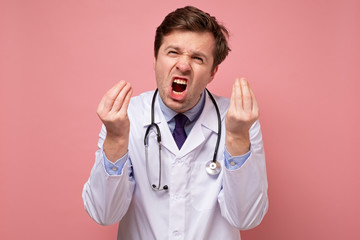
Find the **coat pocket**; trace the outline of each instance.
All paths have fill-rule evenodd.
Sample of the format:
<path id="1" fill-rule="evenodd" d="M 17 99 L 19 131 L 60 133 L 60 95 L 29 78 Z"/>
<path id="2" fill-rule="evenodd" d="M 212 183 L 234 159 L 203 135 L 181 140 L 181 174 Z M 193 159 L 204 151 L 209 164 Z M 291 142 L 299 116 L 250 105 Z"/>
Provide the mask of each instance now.
<path id="1" fill-rule="evenodd" d="M 191 168 L 190 197 L 191 204 L 193 208 L 199 211 L 209 210 L 215 207 L 217 203 L 219 193 L 220 193 L 222 182 L 222 173 L 216 176 L 212 176 L 207 173 L 205 168 L 206 166 L 206 162 L 194 162 Z"/>

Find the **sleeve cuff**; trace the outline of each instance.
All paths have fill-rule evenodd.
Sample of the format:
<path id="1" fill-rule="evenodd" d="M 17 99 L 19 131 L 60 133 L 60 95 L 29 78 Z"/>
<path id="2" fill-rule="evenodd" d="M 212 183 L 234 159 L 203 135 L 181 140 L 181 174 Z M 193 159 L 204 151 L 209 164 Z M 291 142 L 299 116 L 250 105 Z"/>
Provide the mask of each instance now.
<path id="1" fill-rule="evenodd" d="M 122 171 L 127 159 L 128 159 L 128 154 L 127 152 L 124 156 L 119 159 L 114 163 L 107 159 L 105 152 L 102 149 L 102 152 L 104 160 L 104 165 L 106 172 L 110 175 L 121 175 L 122 173 Z"/>
<path id="2" fill-rule="evenodd" d="M 231 156 L 227 149 L 225 147 L 224 154 L 224 164 L 227 170 L 234 170 L 238 169 L 244 164 L 251 154 L 251 150 L 245 154 L 244 155 L 236 156 Z"/>

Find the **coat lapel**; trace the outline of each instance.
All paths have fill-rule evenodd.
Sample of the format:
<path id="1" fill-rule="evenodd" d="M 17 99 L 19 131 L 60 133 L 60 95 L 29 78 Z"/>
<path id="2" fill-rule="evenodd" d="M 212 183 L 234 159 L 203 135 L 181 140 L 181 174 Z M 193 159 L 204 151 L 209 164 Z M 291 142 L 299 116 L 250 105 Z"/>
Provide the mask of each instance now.
<path id="1" fill-rule="evenodd" d="M 204 108 L 199 118 L 192 129 L 183 146 L 180 151 L 180 155 L 185 155 L 197 148 L 200 145 L 209 137 L 212 132 L 218 133 L 217 125 L 218 127 L 218 121 L 216 111 L 214 105 L 206 92 L 206 98 Z"/>
<path id="2" fill-rule="evenodd" d="M 163 116 L 158 99 L 158 97 L 155 102 L 154 110 L 155 114 L 154 122 L 158 125 L 161 133 L 161 144 L 170 151 L 174 154 L 177 155 L 179 152 L 179 150 L 172 135 L 164 116 Z M 151 124 L 151 103 L 150 106 L 144 110 L 144 126 L 147 127 Z M 151 102 L 152 98 L 149 100 Z"/>

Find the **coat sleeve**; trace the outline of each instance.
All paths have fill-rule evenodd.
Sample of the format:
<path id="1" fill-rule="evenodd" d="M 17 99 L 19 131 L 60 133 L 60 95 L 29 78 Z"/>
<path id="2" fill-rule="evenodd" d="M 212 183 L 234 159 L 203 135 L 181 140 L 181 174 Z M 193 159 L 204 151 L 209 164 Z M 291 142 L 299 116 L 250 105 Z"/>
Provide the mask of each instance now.
<path id="1" fill-rule="evenodd" d="M 102 150 L 102 146 L 106 135 L 105 127 L 103 125 L 99 140 L 98 149 L 95 154 L 95 162 L 90 174 L 88 181 L 84 185 L 82 196 L 85 208 L 88 214 L 98 223 L 102 225 L 110 225 L 119 222 L 126 213 L 130 204 L 135 186 L 135 182 L 132 176 L 132 167 L 130 158 L 128 157 L 120 175 L 110 175 L 106 172 L 104 164 L 104 159 Z"/>
<path id="2" fill-rule="evenodd" d="M 259 122 L 257 120 L 250 130 L 251 150 L 251 154 L 244 164 L 239 169 L 233 170 L 224 169 L 223 178 L 223 186 L 218 198 L 219 203 L 222 215 L 231 225 L 241 230 L 249 229 L 259 225 L 268 209 L 268 202 L 267 189 L 268 187 L 264 151 L 261 131 Z"/>

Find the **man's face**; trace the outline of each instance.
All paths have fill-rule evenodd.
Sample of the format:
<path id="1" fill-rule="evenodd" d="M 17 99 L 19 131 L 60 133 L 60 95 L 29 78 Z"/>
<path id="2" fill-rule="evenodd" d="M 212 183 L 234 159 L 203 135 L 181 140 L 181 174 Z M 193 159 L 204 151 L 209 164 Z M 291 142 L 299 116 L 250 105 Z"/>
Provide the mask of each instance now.
<path id="1" fill-rule="evenodd" d="M 213 51 L 215 44 L 214 36 L 208 32 L 201 33 L 188 31 L 174 31 L 164 37 L 157 56 L 154 61 L 154 67 L 157 85 L 161 98 L 166 105 L 173 110 L 179 113 L 185 112 L 195 106 L 208 83 L 212 81 L 217 69 L 212 69 L 214 60 L 213 55 Z"/>

